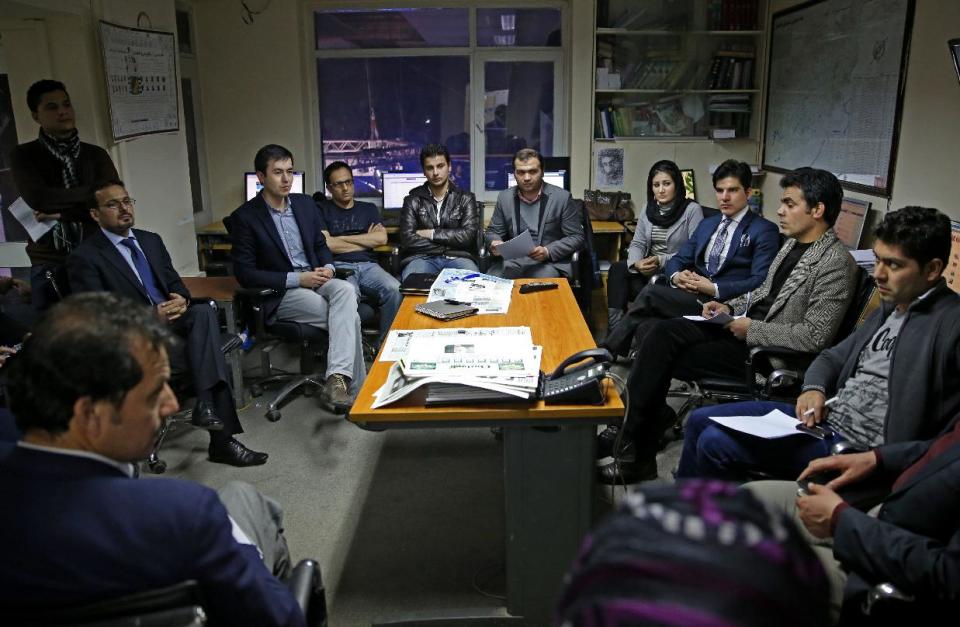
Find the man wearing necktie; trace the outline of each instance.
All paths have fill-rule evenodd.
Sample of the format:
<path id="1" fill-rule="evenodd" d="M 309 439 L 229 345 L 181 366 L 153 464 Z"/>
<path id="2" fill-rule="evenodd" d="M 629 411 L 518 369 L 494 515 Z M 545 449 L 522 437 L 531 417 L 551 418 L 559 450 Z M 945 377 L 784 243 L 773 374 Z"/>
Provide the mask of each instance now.
<path id="1" fill-rule="evenodd" d="M 761 285 L 780 246 L 778 229 L 773 223 L 750 211 L 747 202 L 751 192 L 752 174 L 748 164 L 734 160 L 726 160 L 714 170 L 713 181 L 720 215 L 710 216 L 701 221 L 693 235 L 667 263 L 664 268 L 665 281 L 651 284 L 644 288 L 630 306 L 627 315 L 610 331 L 602 344 L 615 354 L 628 355 L 632 343 L 635 348 L 647 329 L 657 320 L 701 313 L 703 301 L 724 301 L 749 292 Z"/>
<path id="2" fill-rule="evenodd" d="M 238 466 L 250 466 L 266 463 L 267 454 L 250 450 L 233 437 L 242 431 L 231 392 L 229 370 L 220 349 L 220 334 L 216 311 L 204 303 L 190 303 L 191 296 L 175 269 L 161 238 L 154 233 L 134 228 L 134 203 L 122 182 L 115 180 L 96 185 L 92 200 L 91 215 L 100 227 L 99 232 L 89 238 L 68 257 L 67 268 L 72 291 L 99 291 L 116 293 L 154 307 L 159 315 L 183 341 L 180 350 L 172 351 L 170 357 L 173 370 L 188 373 L 197 401 L 192 418 L 193 424 L 210 432 L 209 457 L 211 461 Z"/>

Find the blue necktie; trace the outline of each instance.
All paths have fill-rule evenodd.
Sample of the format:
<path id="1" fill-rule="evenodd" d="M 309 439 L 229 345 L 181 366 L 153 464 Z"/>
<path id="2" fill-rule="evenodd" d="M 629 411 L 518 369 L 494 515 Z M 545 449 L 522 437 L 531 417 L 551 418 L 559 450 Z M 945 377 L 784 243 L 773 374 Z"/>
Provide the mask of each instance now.
<path id="1" fill-rule="evenodd" d="M 159 304 L 168 300 L 164 292 L 160 286 L 149 264 L 135 242 L 133 236 L 122 240 L 120 243 L 131 251 L 133 262 L 142 283 L 150 298 L 154 304 Z"/>
<path id="2" fill-rule="evenodd" d="M 731 221 L 729 218 L 723 218 L 720 228 L 708 257 L 707 266 L 707 270 L 710 275 L 714 275 L 718 271 L 720 264 L 720 259 L 724 246 L 728 227 Z"/>

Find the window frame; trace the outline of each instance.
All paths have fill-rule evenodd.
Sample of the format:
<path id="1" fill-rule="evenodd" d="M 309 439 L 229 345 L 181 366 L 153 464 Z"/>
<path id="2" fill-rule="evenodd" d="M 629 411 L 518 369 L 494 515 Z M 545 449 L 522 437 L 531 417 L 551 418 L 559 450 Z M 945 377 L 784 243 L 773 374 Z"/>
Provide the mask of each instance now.
<path id="1" fill-rule="evenodd" d="M 312 169 L 317 189 L 325 192 L 322 181 L 323 159 L 323 139 L 321 135 L 320 104 L 317 77 L 317 63 L 319 59 L 451 56 L 467 56 L 470 69 L 470 140 L 471 184 L 478 201 L 493 203 L 499 191 L 485 191 L 485 150 L 483 97 L 484 63 L 493 61 L 514 62 L 519 61 L 554 62 L 554 98 L 553 153 L 559 155 L 569 154 L 570 94 L 567 85 L 570 63 L 571 37 L 569 0 L 516 0 L 512 2 L 501 0 L 447 0 L 438 3 L 434 0 L 408 0 L 404 2 L 391 2 L 387 0 L 359 0 L 355 2 L 343 0 L 314 0 L 303 4 L 302 35 L 307 58 L 304 67 L 304 83 L 308 91 L 304 95 L 307 105 L 309 134 L 305 141 L 313 165 Z M 389 8 L 468 8 L 469 45 L 465 47 L 395 48 L 355 48 L 320 50 L 316 48 L 315 24 L 314 15 L 316 11 L 341 9 L 372 10 Z M 529 8 L 556 9 L 560 11 L 562 45 L 558 47 L 536 46 L 491 47 L 477 45 L 476 29 L 478 8 Z"/>

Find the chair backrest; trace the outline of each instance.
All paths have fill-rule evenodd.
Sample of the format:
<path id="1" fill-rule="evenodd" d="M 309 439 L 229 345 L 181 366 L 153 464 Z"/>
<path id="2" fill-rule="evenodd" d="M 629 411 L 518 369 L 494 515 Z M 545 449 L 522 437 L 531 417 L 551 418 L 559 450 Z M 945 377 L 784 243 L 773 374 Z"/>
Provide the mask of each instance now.
<path id="1" fill-rule="evenodd" d="M 846 338 L 857 329 L 871 312 L 879 306 L 879 294 L 876 289 L 875 283 L 871 274 L 861 267 L 858 267 L 853 297 L 843 318 L 833 341 L 834 345 Z"/>
<path id="2" fill-rule="evenodd" d="M 0 614 L 0 622 L 17 625 L 28 624 L 37 627 L 49 625 L 100 626 L 121 627 L 141 625 L 162 625 L 166 627 L 183 627 L 207 625 L 207 617 L 202 605 L 202 600 L 197 582 L 191 579 L 169 587 L 130 594 L 119 598 L 82 605 L 71 608 L 45 609 Z"/>
<path id="3" fill-rule="evenodd" d="M 705 219 L 709 218 L 716 215 L 720 215 L 720 211 L 717 209 L 703 205 L 701 207 L 704 220 Z"/>

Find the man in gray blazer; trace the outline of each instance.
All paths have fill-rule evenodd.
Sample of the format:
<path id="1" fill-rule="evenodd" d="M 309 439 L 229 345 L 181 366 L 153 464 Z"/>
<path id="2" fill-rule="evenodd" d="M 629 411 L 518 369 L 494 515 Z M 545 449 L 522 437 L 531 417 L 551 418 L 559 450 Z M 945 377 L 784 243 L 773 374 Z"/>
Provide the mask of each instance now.
<path id="1" fill-rule="evenodd" d="M 529 230 L 536 245 L 525 257 L 505 259 L 501 268 L 493 272 L 508 279 L 525 277 L 548 278 L 571 276 L 570 256 L 583 247 L 585 237 L 581 216 L 567 191 L 544 182 L 542 159 L 537 151 L 526 148 L 517 152 L 513 161 L 517 185 L 499 193 L 491 223 L 484 234 L 492 255 L 499 255 L 499 245 Z"/>
<path id="2" fill-rule="evenodd" d="M 707 319 L 721 312 L 740 316 L 725 325 L 676 318 L 659 321 L 645 337 L 629 374 L 630 408 L 623 441 L 632 443 L 633 451 L 623 451 L 620 463 L 612 461 L 601 467 L 601 480 L 612 483 L 621 475 L 627 482 L 656 477 L 656 447 L 668 413 L 664 404 L 671 378 L 693 379 L 708 376 L 729 376 L 743 371 L 751 347 L 776 345 L 814 353 L 830 346 L 855 290 L 856 264 L 832 229 L 839 213 L 843 193 L 837 178 L 827 171 L 803 168 L 783 176 L 780 183 L 783 190 L 778 215 L 781 230 L 788 238 L 773 261 L 763 283 L 757 289 L 723 303 L 709 300 L 703 307 L 702 315 Z M 609 429 L 600 436 L 600 455 L 610 455 L 617 431 Z"/>

